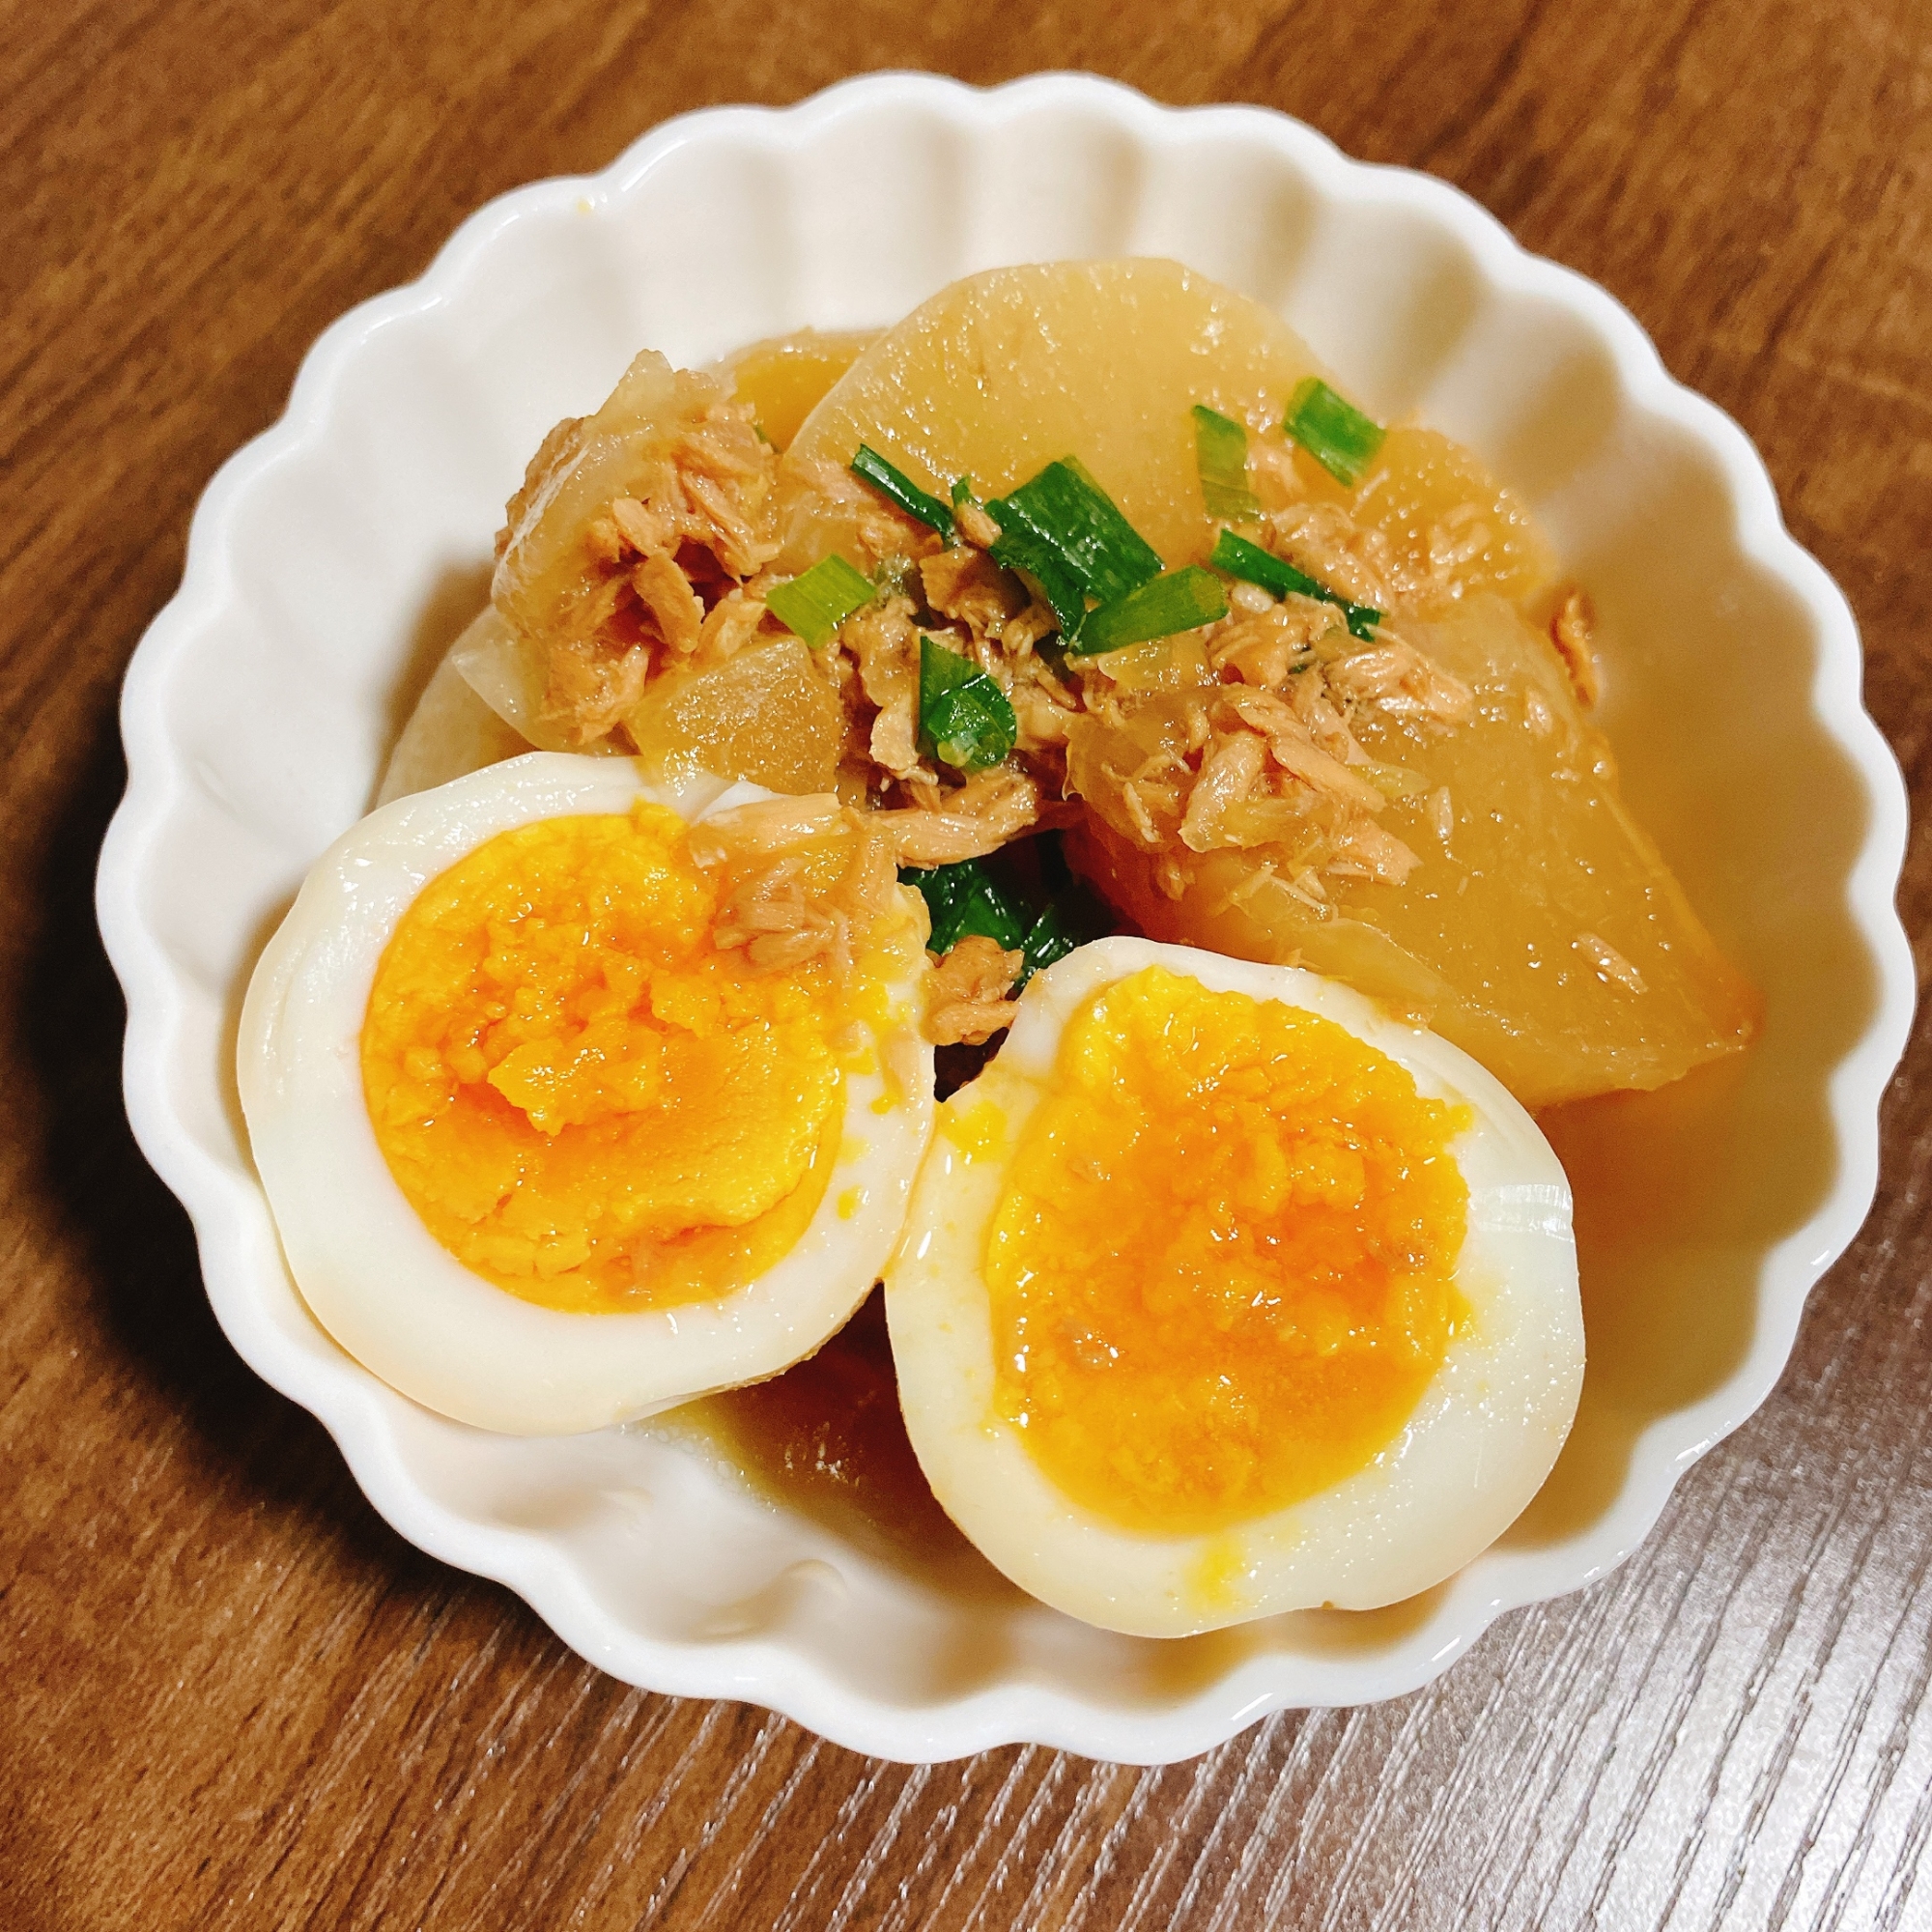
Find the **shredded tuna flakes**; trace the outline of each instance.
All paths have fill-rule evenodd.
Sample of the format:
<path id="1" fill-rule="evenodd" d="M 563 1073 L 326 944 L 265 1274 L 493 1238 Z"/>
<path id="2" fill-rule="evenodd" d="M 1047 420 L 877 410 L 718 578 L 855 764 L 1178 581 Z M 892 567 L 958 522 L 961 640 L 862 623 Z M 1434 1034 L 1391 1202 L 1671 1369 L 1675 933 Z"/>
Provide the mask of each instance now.
<path id="1" fill-rule="evenodd" d="M 837 922 L 828 921 L 812 923 L 794 931 L 761 936 L 752 941 L 746 952 L 753 965 L 762 970 L 787 971 L 832 951 L 836 937 L 843 936 Z"/>
<path id="2" fill-rule="evenodd" d="M 1001 767 L 976 774 L 957 791 L 947 795 L 944 809 L 978 820 L 996 831 L 1003 843 L 1034 824 L 1040 811 L 1040 794 L 1035 782 L 1023 774 Z"/>
<path id="3" fill-rule="evenodd" d="M 936 611 L 965 623 L 979 635 L 998 636 L 1009 618 L 1019 616 L 1030 601 L 1022 583 L 982 552 L 968 548 L 953 548 L 922 559 L 919 571 L 926 602 Z"/>
<path id="4" fill-rule="evenodd" d="M 551 722 L 561 724 L 579 744 L 588 745 L 607 735 L 641 697 L 650 673 L 650 653 L 639 645 L 611 653 L 591 639 L 578 639 L 557 648 L 551 655 L 543 699 L 543 712 Z"/>
<path id="5" fill-rule="evenodd" d="M 1428 539 L 1428 553 L 1432 569 L 1438 577 L 1449 578 L 1485 555 L 1492 540 L 1489 525 L 1475 519 L 1474 505 L 1461 505 L 1441 522 L 1432 526 Z"/>
<path id="6" fill-rule="evenodd" d="M 873 722 L 868 739 L 868 749 L 873 761 L 896 778 L 905 778 L 920 767 L 913 696 L 909 693 L 895 696 L 880 709 Z"/>
<path id="7" fill-rule="evenodd" d="M 621 497 L 612 500 L 608 514 L 618 537 L 645 556 L 661 555 L 670 548 L 674 534 L 669 517 L 650 511 L 634 498 Z M 613 557 L 617 554 L 606 538 L 596 544 L 600 553 Z"/>
<path id="8" fill-rule="evenodd" d="M 822 956 L 839 980 L 851 971 L 854 931 L 867 929 L 893 909 L 897 880 L 894 853 L 872 815 L 841 805 L 829 795 L 760 801 L 723 812 L 694 829 L 689 844 L 694 861 L 702 868 L 721 875 L 724 889 L 713 927 L 714 941 L 724 949 L 743 949 L 752 964 L 762 970 L 786 970 Z M 805 849 L 832 838 L 845 842 L 846 862 L 829 889 L 808 890 Z"/>
<path id="9" fill-rule="evenodd" d="M 1312 743 L 1341 763 L 1354 765 L 1368 762 L 1367 755 L 1350 731 L 1340 711 L 1329 702 L 1321 669 L 1313 669 L 1292 686 L 1291 701 L 1296 718 L 1304 727 Z"/>
<path id="10" fill-rule="evenodd" d="M 954 507 L 955 526 L 961 537 L 969 544 L 982 550 L 989 549 L 1000 537 L 999 526 L 981 506 L 966 500 Z"/>
<path id="11" fill-rule="evenodd" d="M 941 542 L 934 531 L 892 505 L 840 466 L 821 461 L 800 466 L 801 474 L 826 508 L 836 506 L 856 536 L 860 549 L 875 567 L 892 559 L 907 565 L 938 550 Z"/>
<path id="12" fill-rule="evenodd" d="M 1305 669 L 1315 640 L 1342 628 L 1332 607 L 1296 597 L 1275 604 L 1271 599 L 1261 611 L 1238 612 L 1213 632 L 1209 661 L 1225 675 L 1230 669 L 1245 684 L 1264 688 L 1282 689 L 1298 669 Z"/>
<path id="13" fill-rule="evenodd" d="M 1273 861 L 1264 860 L 1250 870 L 1242 880 L 1225 894 L 1210 909 L 1211 914 L 1220 914 L 1236 908 L 1244 903 L 1277 876 Z"/>
<path id="14" fill-rule="evenodd" d="M 1329 875 L 1340 877 L 1364 876 L 1399 886 L 1418 862 L 1416 855 L 1399 838 L 1372 821 L 1356 821 L 1336 842 L 1336 855 L 1324 868 Z"/>
<path id="15" fill-rule="evenodd" d="M 1377 786 L 1353 773 L 1334 751 L 1345 749 L 1361 757 L 1359 747 L 1332 712 L 1333 727 L 1325 730 L 1331 749 L 1324 749 L 1296 710 L 1270 695 L 1239 693 L 1227 697 L 1227 706 L 1256 730 L 1264 734 L 1275 762 L 1293 778 L 1344 808 L 1374 812 L 1381 809 L 1386 801 Z"/>
<path id="16" fill-rule="evenodd" d="M 901 863 L 915 867 L 927 868 L 985 856 L 998 849 L 1004 840 L 975 820 L 953 814 L 912 810 L 881 814 L 894 822 L 889 829 Z"/>
<path id="17" fill-rule="evenodd" d="M 1593 707 L 1601 695 L 1601 681 L 1595 647 L 1595 611 L 1587 593 L 1573 585 L 1566 594 L 1551 622 L 1549 635 L 1564 664 L 1578 702 L 1585 708 Z"/>
<path id="18" fill-rule="evenodd" d="M 1036 601 L 1025 611 L 1003 625 L 1000 639 L 1003 648 L 1014 661 L 1023 661 L 1030 656 L 1035 645 L 1057 629 L 1057 620 L 1048 607 Z"/>
<path id="19" fill-rule="evenodd" d="M 1142 839 L 1150 849 L 1158 848 L 1163 842 L 1161 834 L 1153 819 L 1139 783 L 1129 780 L 1122 787 L 1122 801 Z"/>
<path id="20" fill-rule="evenodd" d="M 741 587 L 725 594 L 704 618 L 700 628 L 696 662 L 706 667 L 727 661 L 748 643 L 760 627 L 765 615 L 765 604 Z"/>
<path id="21" fill-rule="evenodd" d="M 632 572 L 630 582 L 640 605 L 656 622 L 664 641 L 673 650 L 687 654 L 697 648 L 706 612 L 699 598 L 693 591 L 688 579 L 667 555 L 650 554 Z"/>
<path id="22" fill-rule="evenodd" d="M 690 842 L 694 861 L 702 867 L 733 863 L 749 857 L 788 851 L 808 839 L 828 834 L 838 824 L 842 809 L 835 793 L 760 800 L 719 812 L 693 831 Z"/>
<path id="23" fill-rule="evenodd" d="M 980 1043 L 1010 1024 L 1018 1009 L 1007 995 L 1025 963 L 1022 952 L 1004 950 L 990 937 L 972 935 L 961 939 L 938 963 L 930 981 L 925 1032 L 934 1044 Z"/>
<path id="24" fill-rule="evenodd" d="M 1303 502 L 1272 514 L 1268 521 L 1276 540 L 1273 547 L 1323 584 L 1353 602 L 1387 611 L 1396 602 L 1398 568 L 1386 538 L 1378 530 L 1358 528 L 1339 505 Z"/>
<path id="25" fill-rule="evenodd" d="M 1228 805 L 1249 798 L 1264 769 L 1268 752 L 1263 739 L 1247 731 L 1228 736 L 1205 761 L 1192 787 L 1179 833 L 1180 840 L 1193 851 L 1203 852 L 1223 844 L 1236 842 L 1226 836 L 1222 827 Z"/>
<path id="26" fill-rule="evenodd" d="M 1392 715 L 1424 717 L 1439 724 L 1454 725 L 1465 724 L 1474 716 L 1474 695 L 1469 687 L 1404 641 L 1386 642 L 1328 668 L 1329 682 L 1348 698 L 1376 702 Z"/>
<path id="27" fill-rule="evenodd" d="M 1064 747 L 1067 741 L 1070 707 L 1058 702 L 1037 680 L 1014 686 L 1011 696 L 1022 750 L 1035 751 Z"/>
<path id="28" fill-rule="evenodd" d="M 916 699 L 919 658 L 918 631 L 913 621 L 914 608 L 909 599 L 895 594 L 859 612 L 841 628 L 840 641 L 858 663 L 865 696 L 874 703 L 883 705 L 908 693 Z"/>
<path id="29" fill-rule="evenodd" d="M 1572 944 L 1589 962 L 1600 978 L 1607 983 L 1613 982 L 1634 994 L 1643 994 L 1647 989 L 1645 981 L 1637 968 L 1613 948 L 1593 932 L 1580 932 L 1576 937 Z"/>
<path id="30" fill-rule="evenodd" d="M 653 412 L 629 428 L 610 414 L 557 424 L 531 464 L 498 541 L 497 607 L 541 671 L 543 712 L 571 742 L 629 749 L 626 722 L 654 678 L 678 666 L 713 672 L 752 645 L 786 636 L 764 601 L 773 582 L 798 574 L 797 544 L 821 516 L 883 589 L 808 660 L 837 696 L 838 740 L 823 751 L 845 797 L 866 802 L 880 865 L 938 866 L 983 856 L 1027 834 L 1093 812 L 1148 855 L 1157 890 L 1176 898 L 1187 889 L 1198 853 L 1253 849 L 1252 888 L 1286 891 L 1321 914 L 1330 910 L 1324 878 L 1400 887 L 1418 860 L 1379 820 L 1392 797 L 1417 805 L 1421 826 L 1446 843 L 1455 822 L 1446 787 L 1420 799 L 1421 780 L 1386 755 L 1379 721 L 1453 732 L 1476 717 L 1475 693 L 1394 628 L 1479 581 L 1500 534 L 1483 505 L 1462 503 L 1397 548 L 1303 476 L 1278 426 L 1251 429 L 1249 477 L 1266 509 L 1252 537 L 1343 595 L 1385 613 L 1375 641 L 1363 645 L 1332 603 L 1232 582 L 1227 616 L 1193 635 L 1211 682 L 1139 690 L 1108 663 L 1038 648 L 1058 628 L 1052 610 L 986 553 L 1000 530 L 981 504 L 956 505 L 953 546 L 831 462 L 790 466 L 781 494 L 779 457 L 718 381 L 658 369 L 640 376 Z M 846 809 L 828 796 L 798 821 L 781 815 L 708 836 L 734 883 L 723 928 L 765 959 L 843 956 L 857 912 L 832 895 L 805 896 L 768 867 L 792 839 L 834 836 Z M 1002 766 L 968 778 L 920 752 L 921 634 L 934 634 L 994 679 L 1013 707 L 1016 746 Z M 1551 637 L 1583 703 L 1597 695 L 1590 605 L 1574 589 L 1551 620 Z M 1528 722 L 1539 731 L 1558 728 L 1557 709 L 1532 695 Z M 574 527 L 550 528 L 551 508 L 588 497 Z"/>

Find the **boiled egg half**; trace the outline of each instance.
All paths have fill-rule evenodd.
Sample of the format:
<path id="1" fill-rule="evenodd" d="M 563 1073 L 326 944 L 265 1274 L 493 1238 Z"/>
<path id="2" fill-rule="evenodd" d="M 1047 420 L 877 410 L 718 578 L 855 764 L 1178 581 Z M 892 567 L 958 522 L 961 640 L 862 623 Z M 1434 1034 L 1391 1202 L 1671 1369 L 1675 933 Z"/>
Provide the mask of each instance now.
<path id="1" fill-rule="evenodd" d="M 1568 1186 L 1561 1166 L 1524 1110 L 1471 1058 L 1344 987 L 1310 974 L 1123 937 L 1085 946 L 1033 980 L 999 1057 L 946 1103 L 887 1282 L 887 1314 L 906 1424 L 922 1467 L 945 1510 L 994 1564 L 1035 1597 L 1091 1624 L 1141 1635 L 1183 1635 L 1299 1607 L 1378 1607 L 1432 1587 L 1489 1547 L 1548 1475 L 1579 1399 L 1584 1349 Z"/>
<path id="2" fill-rule="evenodd" d="M 242 1013 L 238 1075 L 253 1153 L 296 1283 L 318 1321 L 353 1356 L 399 1391 L 444 1414 L 498 1432 L 549 1435 L 590 1430 L 781 1372 L 839 1328 L 870 1289 L 898 1232 L 932 1122 L 932 1052 L 920 1036 L 926 916 L 883 849 L 835 799 L 785 799 L 706 778 L 654 786 L 630 760 L 535 753 L 385 806 L 353 828 L 319 861 L 257 967 Z"/>

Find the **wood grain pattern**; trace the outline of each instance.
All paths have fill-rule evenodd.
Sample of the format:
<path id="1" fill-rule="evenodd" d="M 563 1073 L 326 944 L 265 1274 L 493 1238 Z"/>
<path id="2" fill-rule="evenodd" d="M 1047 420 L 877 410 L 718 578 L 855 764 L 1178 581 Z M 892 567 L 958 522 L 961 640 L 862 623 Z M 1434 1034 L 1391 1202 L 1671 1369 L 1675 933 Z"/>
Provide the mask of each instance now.
<path id="1" fill-rule="evenodd" d="M 0 3 L 0 674 L 7 838 L 1 845 L 0 1209 L 0 1917 L 21 1928 L 493 1926 L 890 1928 L 1887 1927 L 1932 1924 L 1932 1059 L 1922 1023 L 1886 1111 L 1886 1173 L 1872 1220 L 1814 1298 L 1792 1367 L 1764 1411 L 1687 1476 L 1662 1527 L 1625 1568 L 1577 1598 L 1508 1617 L 1433 1689 L 1384 1707 L 1282 1717 L 1193 1763 L 1142 1773 L 1023 1748 L 924 1769 L 865 1762 L 759 1711 L 635 1693 L 584 1666 L 505 1593 L 419 1556 L 372 1516 L 319 1426 L 258 1383 L 222 1342 L 202 1298 L 186 1222 L 134 1151 L 118 1108 L 119 1002 L 91 925 L 93 858 L 122 781 L 111 708 L 130 647 L 177 581 L 191 504 L 219 460 L 276 414 L 307 341 L 350 303 L 416 272 L 464 213 L 529 176 L 595 167 L 667 113 L 723 99 L 788 100 L 858 69 L 912 65 L 986 82 L 1044 66 L 1094 67 L 1172 100 L 1255 99 L 1303 115 L 1359 156 L 1432 167 L 1633 306 L 1675 371 L 1735 412 L 1765 452 L 1794 529 L 1849 589 L 1868 641 L 1868 697 L 1925 807 L 1932 784 L 1932 17 L 1919 0 L 1508 0 L 1036 5 L 580 0 L 71 0 Z M 1925 964 L 1932 859 L 1919 833 L 1902 900 Z"/>

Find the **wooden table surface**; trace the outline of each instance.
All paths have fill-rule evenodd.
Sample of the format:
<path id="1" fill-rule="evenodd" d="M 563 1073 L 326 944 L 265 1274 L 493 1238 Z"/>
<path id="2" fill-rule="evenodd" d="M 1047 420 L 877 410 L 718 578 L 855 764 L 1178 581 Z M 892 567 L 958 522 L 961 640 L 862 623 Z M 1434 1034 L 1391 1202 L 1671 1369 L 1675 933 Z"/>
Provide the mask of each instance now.
<path id="1" fill-rule="evenodd" d="M 1759 1415 L 1688 1474 L 1659 1529 L 1626 1567 L 1581 1595 L 1507 1617 L 1431 1690 L 1378 1708 L 1281 1716 L 1193 1763 L 1144 1772 L 1017 1747 L 928 1769 L 864 1761 L 759 1710 L 639 1693 L 586 1666 L 503 1589 L 441 1568 L 377 1520 L 319 1425 L 259 1382 L 221 1339 L 203 1297 L 186 1220 L 133 1149 L 118 1097 L 122 1008 L 92 924 L 94 857 L 123 781 L 113 704 L 129 650 L 177 583 L 191 505 L 219 461 L 278 414 L 303 349 L 347 305 L 418 272 L 457 220 L 532 176 L 596 168 L 665 115 L 711 101 L 786 101 L 867 67 L 926 67 L 987 82 L 1044 67 L 1093 67 L 1172 101 L 1256 100 L 1303 116 L 1356 156 L 1427 167 L 1464 186 L 1530 245 L 1602 281 L 1639 315 L 1673 371 L 1739 416 L 1765 454 L 1794 530 L 1846 587 L 1865 632 L 1868 701 L 1926 806 L 1932 621 L 1932 13 L 1921 0 L 1265 0 L 899 6 L 885 0 L 6 0 L 1 9 L 0 700 L 6 720 L 0 1201 L 0 1920 L 22 1928 L 316 1926 L 1868 1927 L 1932 1924 L 1932 1453 L 1922 1425 L 1932 1392 L 1932 1058 L 1922 1023 L 1887 1106 L 1884 1179 L 1865 1231 L 1815 1293 L 1789 1373 Z M 1932 856 L 1917 838 L 1904 911 L 1925 959 Z"/>

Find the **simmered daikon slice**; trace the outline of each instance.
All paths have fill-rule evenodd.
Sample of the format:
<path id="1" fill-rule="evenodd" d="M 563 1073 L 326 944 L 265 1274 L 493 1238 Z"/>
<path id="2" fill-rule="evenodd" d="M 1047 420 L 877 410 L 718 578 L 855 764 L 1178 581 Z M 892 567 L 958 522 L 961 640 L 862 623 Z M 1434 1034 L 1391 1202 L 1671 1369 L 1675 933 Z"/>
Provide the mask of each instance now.
<path id="1" fill-rule="evenodd" d="M 1353 713 L 1353 732 L 1378 769 L 1404 772 L 1406 796 L 1390 800 L 1378 819 L 1417 859 L 1402 883 L 1298 870 L 1288 846 L 1264 842 L 1181 857 L 1184 889 L 1177 900 L 1159 889 L 1160 857 L 1096 813 L 1077 842 L 1077 864 L 1151 936 L 1259 960 L 1296 964 L 1344 981 L 1417 1018 L 1481 1061 L 1531 1108 L 1620 1088 L 1653 1089 L 1747 1043 L 1755 1029 L 1757 999 L 1699 922 L 1653 841 L 1621 802 L 1606 740 L 1585 722 L 1550 644 L 1499 599 L 1474 599 L 1439 621 L 1412 623 L 1405 636 L 1474 693 L 1473 716 L 1451 728 L 1365 704 Z M 1108 749 L 1094 743 L 1073 757 L 1075 775 Z M 1107 788 L 1089 764 L 1089 790 L 1104 806 Z"/>

